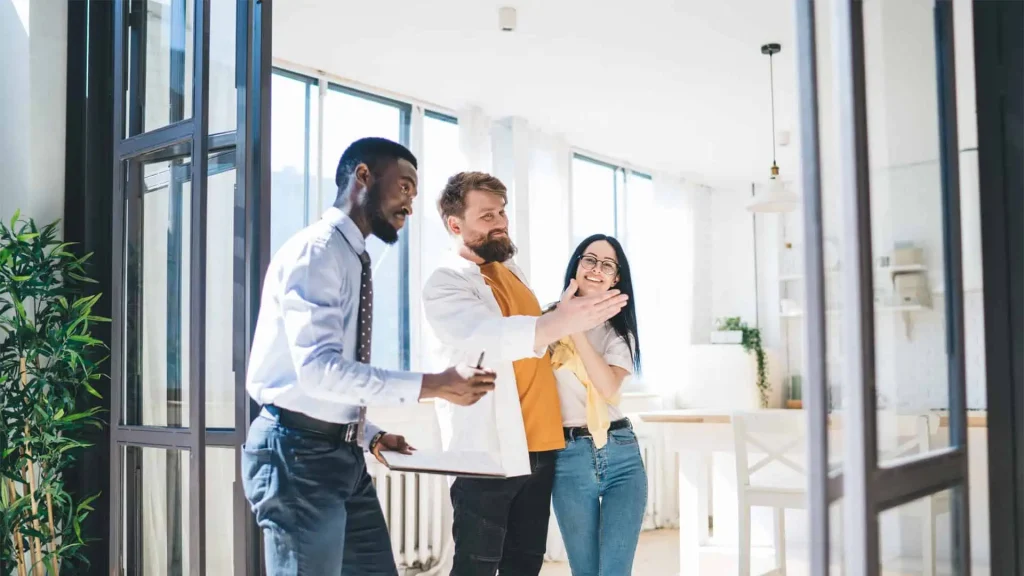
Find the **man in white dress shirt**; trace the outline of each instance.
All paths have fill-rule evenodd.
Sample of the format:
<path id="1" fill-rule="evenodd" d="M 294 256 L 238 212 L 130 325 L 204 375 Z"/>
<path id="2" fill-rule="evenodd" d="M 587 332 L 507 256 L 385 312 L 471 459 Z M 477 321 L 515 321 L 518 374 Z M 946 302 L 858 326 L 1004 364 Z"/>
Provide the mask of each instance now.
<path id="1" fill-rule="evenodd" d="M 371 233 L 387 243 L 394 243 L 411 210 L 417 191 L 416 159 L 405 147 L 385 139 L 369 138 L 354 142 L 342 155 L 336 173 L 337 199 L 320 220 L 290 238 L 274 256 L 267 271 L 247 375 L 247 392 L 264 407 L 250 428 L 241 458 L 244 490 L 263 531 L 267 572 L 270 576 L 373 575 L 395 576 L 397 572 L 385 521 L 365 462 L 364 451 L 412 451 L 403 437 L 386 433 L 364 419 L 367 405 L 411 405 L 424 398 L 440 398 L 458 405 L 472 405 L 493 388 L 494 373 L 462 364 L 438 374 L 421 374 L 384 370 L 370 365 L 372 314 L 372 274 L 364 239 Z"/>
<path id="2" fill-rule="evenodd" d="M 495 392 L 471 407 L 443 401 L 437 403 L 442 439 L 445 450 L 488 452 L 501 462 L 508 479 L 457 478 L 450 489 L 454 512 L 453 535 L 455 542 L 452 576 L 537 576 L 542 566 L 550 514 L 555 452 L 565 446 L 556 382 L 547 351 L 548 345 L 570 334 L 585 332 L 605 322 L 625 306 L 627 298 L 614 289 L 594 296 L 573 298 L 546 315 L 513 259 L 517 249 L 508 234 L 507 189 L 500 180 L 486 173 L 468 172 L 451 176 L 438 201 L 439 212 L 455 244 L 454 250 L 425 283 L 423 299 L 427 320 L 442 347 L 442 354 L 448 362 L 472 361 L 483 352 L 497 374 Z"/>

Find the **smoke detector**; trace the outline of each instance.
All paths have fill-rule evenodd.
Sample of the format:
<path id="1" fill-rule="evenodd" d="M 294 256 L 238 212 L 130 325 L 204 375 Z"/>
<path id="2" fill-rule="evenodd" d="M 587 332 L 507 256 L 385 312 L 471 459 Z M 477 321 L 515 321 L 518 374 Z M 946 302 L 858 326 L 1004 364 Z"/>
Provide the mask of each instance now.
<path id="1" fill-rule="evenodd" d="M 516 9 L 512 7 L 501 7 L 499 10 L 499 23 L 500 29 L 504 32 L 511 32 L 515 30 L 516 26 L 517 16 Z"/>

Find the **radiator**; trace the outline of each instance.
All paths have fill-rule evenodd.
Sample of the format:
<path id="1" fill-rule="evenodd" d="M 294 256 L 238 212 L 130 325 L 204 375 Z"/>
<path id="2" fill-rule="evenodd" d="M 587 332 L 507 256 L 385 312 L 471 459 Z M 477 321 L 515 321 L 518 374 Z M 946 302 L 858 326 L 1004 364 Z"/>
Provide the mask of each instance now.
<path id="1" fill-rule="evenodd" d="M 367 462 L 389 530 L 396 563 L 401 572 L 414 573 L 432 569 L 445 560 L 445 546 L 450 546 L 450 517 L 450 505 L 446 476 L 395 472 L 379 464 L 372 456 L 367 456 Z M 647 474 L 648 494 L 643 526 L 644 531 L 676 526 L 677 514 L 675 500 L 676 454 L 666 451 L 660 437 L 638 435 L 641 453 Z M 566 561 L 565 550 L 552 512 L 546 559 L 552 561 Z"/>
<path id="2" fill-rule="evenodd" d="M 401 569 L 428 570 L 442 560 L 442 546 L 446 536 L 443 532 L 443 520 L 448 501 L 446 479 L 442 476 L 391 471 L 371 457 L 368 457 L 367 465 L 374 482 L 382 510 L 388 526 L 396 563 Z"/>

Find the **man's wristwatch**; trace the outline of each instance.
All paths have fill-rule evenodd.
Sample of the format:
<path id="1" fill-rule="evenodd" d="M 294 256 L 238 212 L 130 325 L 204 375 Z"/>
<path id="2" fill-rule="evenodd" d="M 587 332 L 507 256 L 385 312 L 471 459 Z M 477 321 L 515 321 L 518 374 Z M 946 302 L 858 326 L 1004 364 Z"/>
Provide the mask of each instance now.
<path id="1" fill-rule="evenodd" d="M 368 448 L 371 453 L 374 453 L 375 449 L 376 449 L 377 445 L 381 439 L 386 433 L 385 431 L 379 431 L 371 440 Z"/>

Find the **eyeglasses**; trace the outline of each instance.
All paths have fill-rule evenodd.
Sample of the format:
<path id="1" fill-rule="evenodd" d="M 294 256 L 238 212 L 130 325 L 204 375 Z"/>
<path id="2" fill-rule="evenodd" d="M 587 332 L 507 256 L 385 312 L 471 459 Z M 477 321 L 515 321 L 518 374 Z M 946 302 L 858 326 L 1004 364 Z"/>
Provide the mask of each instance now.
<path id="1" fill-rule="evenodd" d="M 590 271 L 596 269 L 600 263 L 600 272 L 606 276 L 613 277 L 618 273 L 618 263 L 612 260 L 599 260 L 594 256 L 588 254 L 581 257 L 580 262 L 584 269 Z"/>

